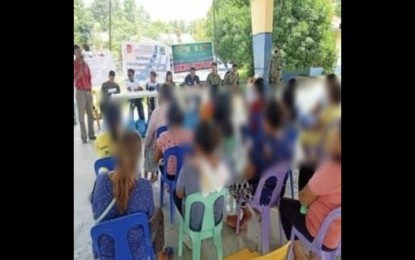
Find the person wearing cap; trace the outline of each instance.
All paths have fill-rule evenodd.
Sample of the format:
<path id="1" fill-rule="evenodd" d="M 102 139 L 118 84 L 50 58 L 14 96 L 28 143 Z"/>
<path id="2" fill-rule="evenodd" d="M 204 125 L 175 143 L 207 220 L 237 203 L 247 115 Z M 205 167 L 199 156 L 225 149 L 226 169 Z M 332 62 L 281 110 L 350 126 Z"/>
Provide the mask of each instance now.
<path id="1" fill-rule="evenodd" d="M 200 80 L 198 76 L 196 75 L 196 71 L 194 67 L 193 66 L 190 70 L 190 72 L 185 78 L 184 84 L 191 87 L 194 86 L 199 86 L 200 82 Z"/>
<path id="2" fill-rule="evenodd" d="M 228 72 L 225 77 L 224 82 L 224 86 L 226 86 L 234 90 L 235 90 L 238 88 L 239 84 L 239 77 L 238 68 L 236 64 L 233 64 L 232 67 L 232 71 Z"/>

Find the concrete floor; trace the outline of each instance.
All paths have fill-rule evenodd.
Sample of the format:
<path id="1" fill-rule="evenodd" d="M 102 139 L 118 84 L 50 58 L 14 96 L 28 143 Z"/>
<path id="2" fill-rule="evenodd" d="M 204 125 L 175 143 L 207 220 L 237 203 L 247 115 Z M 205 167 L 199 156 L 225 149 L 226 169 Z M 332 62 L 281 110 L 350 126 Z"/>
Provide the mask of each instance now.
<path id="1" fill-rule="evenodd" d="M 90 230 L 94 223 L 90 204 L 88 198 L 92 189 L 95 178 L 95 174 L 93 168 L 93 164 L 96 159 L 93 142 L 82 144 L 80 138 L 80 132 L 79 125 L 74 127 L 74 260 L 88 260 L 93 259 L 92 255 L 91 246 Z M 223 241 L 223 253 L 224 257 L 228 256 L 244 248 L 261 252 L 260 229 L 260 224 L 255 217 L 250 222 L 248 226 L 248 231 L 242 232 L 237 236 L 234 230 L 224 225 L 222 237 Z M 178 246 L 177 241 L 177 211 L 176 214 L 176 225 L 171 226 L 168 221 L 168 203 L 169 196 L 166 194 L 165 206 L 162 208 L 165 215 L 165 246 L 172 246 L 175 251 L 175 259 L 191 259 L 191 251 L 184 247 L 184 253 L 181 258 L 177 257 L 177 250 Z M 307 110 L 321 94 L 321 88 L 313 83 L 312 85 L 302 88 L 299 92 L 298 100 L 303 109 Z M 276 224 L 271 226 L 271 236 L 270 249 L 272 250 L 281 246 L 281 241 L 279 241 L 278 214 L 277 209 L 273 209 L 271 216 L 271 221 Z M 202 259 L 216 259 L 216 255 L 213 243 L 211 239 L 206 239 L 202 245 Z M 153 186 L 154 197 L 156 206 L 159 206 L 159 196 L 160 191 L 159 182 L 156 182 Z M 226 212 L 234 212 L 233 202 L 229 197 L 226 204 Z M 296 195 L 297 193 L 297 181 L 298 171 L 294 169 L 294 189 Z M 287 184 L 286 196 L 290 196 L 290 188 Z"/>

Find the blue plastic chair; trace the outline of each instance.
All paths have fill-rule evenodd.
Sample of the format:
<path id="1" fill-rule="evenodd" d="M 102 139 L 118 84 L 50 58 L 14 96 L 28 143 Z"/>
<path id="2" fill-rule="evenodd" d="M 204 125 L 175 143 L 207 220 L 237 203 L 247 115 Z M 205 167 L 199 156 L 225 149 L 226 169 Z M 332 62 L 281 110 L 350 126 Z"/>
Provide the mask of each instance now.
<path id="1" fill-rule="evenodd" d="M 100 253 L 98 240 L 101 235 L 108 235 L 112 237 L 114 241 L 115 245 L 115 260 L 120 260 L 133 259 L 132 253 L 131 253 L 128 241 L 128 233 L 130 229 L 134 227 L 139 226 L 143 229 L 144 237 L 145 257 L 141 259 L 156 260 L 155 255 L 152 244 L 151 236 L 149 228 L 149 223 L 148 219 L 146 215 L 142 213 L 138 213 L 126 216 L 125 216 L 100 223 L 91 228 L 91 235 L 93 242 L 93 250 L 98 254 L 98 258 L 101 258 Z"/>
<path id="2" fill-rule="evenodd" d="M 291 234 L 291 240 L 290 247 L 287 259 L 290 260 L 294 259 L 293 248 L 294 241 L 296 236 L 300 240 L 303 245 L 318 256 L 319 256 L 321 260 L 335 260 L 337 256 L 341 255 L 341 241 L 339 241 L 338 247 L 332 251 L 326 251 L 322 249 L 325 237 L 326 237 L 329 228 L 332 223 L 337 219 L 341 217 L 341 207 L 338 207 L 328 214 L 324 220 L 318 232 L 313 241 L 310 241 L 306 238 L 293 226 Z"/>
<path id="3" fill-rule="evenodd" d="M 141 120 L 139 119 L 135 121 L 135 128 L 137 132 L 138 132 L 140 136 L 144 138 L 146 134 L 147 130 L 147 124 L 145 120 Z"/>
<path id="4" fill-rule="evenodd" d="M 178 176 L 182 167 L 185 151 L 184 149 L 178 146 L 174 146 L 166 150 L 163 155 L 164 161 L 164 165 L 160 180 L 160 185 L 161 189 L 160 194 L 160 205 L 163 206 L 164 204 L 164 183 L 168 184 L 170 196 L 170 223 L 174 225 L 175 218 L 175 214 L 174 195 L 173 193 L 175 189 Z M 167 165 L 169 157 L 176 157 L 176 171 L 174 180 L 167 179 Z"/>
<path id="5" fill-rule="evenodd" d="M 165 124 L 165 126 L 159 126 L 161 127 L 157 128 L 156 133 L 156 138 L 158 139 L 160 135 L 164 132 L 168 130 L 168 128 Z"/>
<path id="6" fill-rule="evenodd" d="M 290 165 L 290 162 L 281 162 L 269 168 L 262 176 L 258 184 L 254 197 L 251 201 L 247 201 L 252 207 L 261 213 L 262 220 L 261 221 L 262 250 L 262 253 L 265 254 L 269 251 L 270 231 L 271 224 L 270 215 L 271 211 L 271 207 L 275 206 L 279 206 L 281 192 L 285 177 L 288 173 Z M 262 193 L 265 188 L 266 182 L 270 177 L 275 177 L 277 180 L 277 184 L 272 192 L 270 200 L 267 206 L 261 203 L 261 197 Z M 241 206 L 244 201 L 243 199 L 240 199 L 236 210 L 237 216 L 240 216 Z M 240 222 L 240 218 L 238 217 L 237 222 L 236 233 L 239 233 Z M 281 222 L 279 226 L 280 230 L 280 240 L 282 243 L 282 237 Z"/>
<path id="7" fill-rule="evenodd" d="M 100 168 L 107 168 L 109 172 L 110 171 L 113 171 L 115 168 L 115 158 L 111 156 L 109 157 L 104 157 L 96 160 L 94 164 L 94 168 L 96 175 L 97 176 L 98 176 Z"/>

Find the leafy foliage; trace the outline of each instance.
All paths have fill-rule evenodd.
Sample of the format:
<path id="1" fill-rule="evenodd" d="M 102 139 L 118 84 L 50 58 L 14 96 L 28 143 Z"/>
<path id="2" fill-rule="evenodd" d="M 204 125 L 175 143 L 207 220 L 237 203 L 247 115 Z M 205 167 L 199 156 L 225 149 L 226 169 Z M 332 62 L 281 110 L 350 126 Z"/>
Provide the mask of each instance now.
<path id="1" fill-rule="evenodd" d="M 335 58 L 335 42 L 334 35 L 331 29 L 331 23 L 333 15 L 332 0 L 278 0 L 274 7 L 274 43 L 281 52 L 284 70 L 290 70 L 303 69 L 312 66 L 320 66 L 330 70 L 334 64 Z"/>
<path id="2" fill-rule="evenodd" d="M 248 69 L 248 74 L 253 74 L 253 62 L 252 39 L 250 9 L 250 4 L 249 0 L 214 0 L 214 4 L 208 13 L 207 26 L 207 36 L 213 41 L 217 55 L 222 58 L 223 61 L 229 60 L 236 64 L 240 67 L 244 66 Z M 215 12 L 216 25 L 214 27 L 213 12 Z M 215 41 L 214 32 L 216 26 L 216 40 Z"/>

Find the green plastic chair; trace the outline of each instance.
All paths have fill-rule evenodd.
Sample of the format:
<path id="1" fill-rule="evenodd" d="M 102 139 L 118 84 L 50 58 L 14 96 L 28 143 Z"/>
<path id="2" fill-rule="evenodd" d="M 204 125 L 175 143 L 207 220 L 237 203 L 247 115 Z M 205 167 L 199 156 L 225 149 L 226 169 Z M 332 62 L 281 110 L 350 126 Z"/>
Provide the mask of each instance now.
<path id="1" fill-rule="evenodd" d="M 180 218 L 179 230 L 178 253 L 178 257 L 182 256 L 183 250 L 183 240 L 184 234 L 188 234 L 192 242 L 192 260 L 198 260 L 201 258 L 201 243 L 203 239 L 209 238 L 213 238 L 217 253 L 218 259 L 223 259 L 222 240 L 221 233 L 223 221 L 223 214 L 221 220 L 215 227 L 214 214 L 214 203 L 222 196 L 225 204 L 225 196 L 228 190 L 224 188 L 219 192 L 210 193 L 207 197 L 203 197 L 201 193 L 195 193 L 186 197 L 185 202 L 185 214 L 184 219 Z M 192 203 L 202 203 L 204 206 L 204 211 L 201 231 L 197 232 L 190 229 L 190 214 Z"/>

